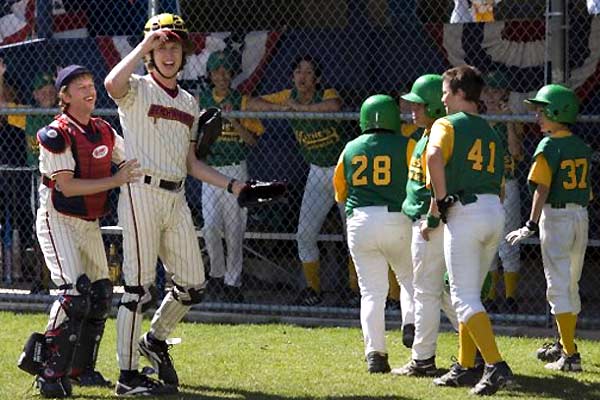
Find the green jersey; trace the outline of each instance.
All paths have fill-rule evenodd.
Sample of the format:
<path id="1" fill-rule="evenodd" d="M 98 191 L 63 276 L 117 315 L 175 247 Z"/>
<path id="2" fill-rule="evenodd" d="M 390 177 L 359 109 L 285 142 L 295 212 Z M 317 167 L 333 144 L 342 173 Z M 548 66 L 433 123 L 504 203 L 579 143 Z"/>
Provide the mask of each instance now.
<path id="1" fill-rule="evenodd" d="M 37 140 L 37 133 L 39 129 L 50 124 L 54 119 L 54 117 L 50 115 L 27 115 L 26 120 L 25 131 L 27 146 L 27 165 L 31 167 L 38 167 L 39 151 L 39 144 Z"/>
<path id="2" fill-rule="evenodd" d="M 495 124 L 494 123 L 493 127 L 502 143 L 503 147 L 506 149 L 503 160 L 504 160 L 504 177 L 507 179 L 515 179 L 516 160 L 513 157 L 508 150 L 508 130 L 507 123 L 499 122 Z"/>
<path id="3" fill-rule="evenodd" d="M 348 143 L 343 152 L 343 158 L 344 176 L 348 186 L 348 191 L 345 206 L 347 216 L 351 216 L 354 208 L 369 206 L 387 206 L 391 212 L 400 212 L 402 208 L 402 203 L 405 197 L 405 192 L 408 169 L 406 155 L 408 143 L 408 139 L 399 134 L 387 133 L 372 133 L 362 135 Z"/>
<path id="4" fill-rule="evenodd" d="M 453 150 L 445 169 L 447 194 L 471 195 L 482 194 L 500 194 L 504 171 L 504 157 L 505 149 L 500 139 L 494 129 L 490 127 L 486 120 L 477 115 L 460 112 L 443 118 L 450 122 L 454 129 L 454 137 Z"/>
<path id="5" fill-rule="evenodd" d="M 591 164 L 592 149 L 578 137 L 574 135 L 556 138 L 546 137 L 538 144 L 534 154 L 534 159 L 539 154 L 543 154 L 552 175 L 552 179 L 549 194 L 546 202 L 558 206 L 568 203 L 575 203 L 586 207 L 589 202 L 591 189 L 589 168 Z"/>
<path id="6" fill-rule="evenodd" d="M 215 166 L 222 166 L 238 164 L 246 159 L 247 153 L 247 147 L 239 133 L 228 119 L 223 118 L 223 126 L 222 133 L 211 147 L 211 152 L 207 159 L 208 164 Z M 199 101 L 201 108 L 216 107 L 226 111 L 237 110 L 241 110 L 242 98 L 241 93 L 236 90 L 230 90 L 229 94 L 220 101 L 216 101 L 211 90 L 208 90 L 201 94 Z"/>
<path id="7" fill-rule="evenodd" d="M 303 120 L 295 119 L 290 122 L 296 139 L 300 145 L 300 150 L 304 158 L 308 163 L 323 167 L 329 167 L 335 165 L 340 153 L 344 146 L 345 142 L 342 137 L 341 126 L 338 122 L 331 120 Z M 318 103 L 324 101 L 324 90 L 317 90 L 311 103 Z M 292 89 L 290 96 L 291 99 L 298 100 L 298 94 L 296 89 Z"/>
<path id="8" fill-rule="evenodd" d="M 410 162 L 408 172 L 408 176 L 406 188 L 406 198 L 402 206 L 403 212 L 412 219 L 416 220 L 428 212 L 431 196 L 431 192 L 426 186 L 426 173 L 425 156 L 427 145 L 429 141 L 429 135 L 423 133 L 424 129 L 421 128 L 414 133 L 418 133 L 420 137 L 413 151 Z"/>

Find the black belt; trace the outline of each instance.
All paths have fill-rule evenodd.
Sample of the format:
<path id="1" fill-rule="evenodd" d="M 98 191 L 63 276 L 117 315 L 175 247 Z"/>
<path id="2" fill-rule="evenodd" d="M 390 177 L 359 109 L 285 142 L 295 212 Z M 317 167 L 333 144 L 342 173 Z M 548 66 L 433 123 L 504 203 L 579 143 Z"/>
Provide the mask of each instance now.
<path id="1" fill-rule="evenodd" d="M 184 180 L 178 181 L 172 181 L 161 179 L 160 179 L 158 184 L 157 186 L 163 189 L 171 191 L 179 191 L 183 185 Z M 151 184 L 153 179 L 151 176 L 145 174 L 144 179 L 144 183 L 147 184 Z"/>

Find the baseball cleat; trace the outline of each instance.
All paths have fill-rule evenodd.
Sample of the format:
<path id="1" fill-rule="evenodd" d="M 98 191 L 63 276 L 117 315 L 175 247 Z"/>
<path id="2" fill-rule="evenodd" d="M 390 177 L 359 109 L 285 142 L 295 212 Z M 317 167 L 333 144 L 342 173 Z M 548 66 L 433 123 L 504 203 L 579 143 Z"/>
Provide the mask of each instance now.
<path id="1" fill-rule="evenodd" d="M 71 376 L 71 382 L 80 386 L 110 387 L 112 384 L 109 380 L 105 379 L 103 375 L 99 371 L 91 370 L 86 370 L 77 376 Z"/>
<path id="2" fill-rule="evenodd" d="M 300 292 L 295 300 L 294 304 L 298 305 L 309 306 L 315 306 L 322 302 L 322 297 L 320 293 L 317 293 L 313 288 L 307 287 Z"/>
<path id="3" fill-rule="evenodd" d="M 149 360 L 155 370 L 158 371 L 158 378 L 167 385 L 178 386 L 178 377 L 173 365 L 171 356 L 168 352 L 170 346 L 168 345 L 166 341 L 161 341 L 154 338 L 150 337 L 149 333 L 147 333 L 141 337 L 138 343 L 138 347 L 140 354 Z"/>
<path id="4" fill-rule="evenodd" d="M 514 383 L 514 376 L 509 366 L 505 361 L 501 361 L 492 365 L 486 365 L 484 369 L 484 373 L 480 380 L 470 392 L 471 394 L 483 396 L 486 395 L 492 395 L 502 388 L 510 386 Z"/>
<path id="5" fill-rule="evenodd" d="M 438 375 L 438 370 L 435 363 L 435 355 L 429 358 L 424 360 L 412 360 L 408 363 L 402 367 L 392 369 L 391 372 L 394 375 L 404 376 L 425 377 L 429 377 Z"/>
<path id="6" fill-rule="evenodd" d="M 433 382 L 436 386 L 457 387 L 471 387 L 475 385 L 482 376 L 482 370 L 479 368 L 466 368 L 461 366 L 458 362 L 454 362 L 448 372 L 440 377 L 433 380 Z"/>
<path id="7" fill-rule="evenodd" d="M 552 363 L 560 359 L 563 351 L 563 347 L 559 341 L 552 343 L 544 343 L 542 347 L 537 350 L 537 357 L 539 360 Z"/>
<path id="8" fill-rule="evenodd" d="M 557 361 L 546 364 L 545 367 L 547 369 L 556 371 L 573 372 L 583 372 L 581 361 L 580 353 L 575 353 L 569 357 L 566 353 L 562 352 L 561 357 Z"/>
<path id="9" fill-rule="evenodd" d="M 402 342 L 404 346 L 410 349 L 412 346 L 414 341 L 415 331 L 415 325 L 411 323 L 409 323 L 404 326 L 402 330 Z"/>
<path id="10" fill-rule="evenodd" d="M 116 385 L 115 394 L 118 396 L 146 396 L 169 395 L 178 393 L 177 387 L 172 385 L 165 385 L 162 383 L 138 372 L 138 373 L 131 378 L 126 380 L 120 378 Z"/>
<path id="11" fill-rule="evenodd" d="M 367 361 L 368 373 L 389 373 L 391 370 L 388 360 L 388 354 L 375 351 L 368 353 L 367 358 L 366 356 Z"/>

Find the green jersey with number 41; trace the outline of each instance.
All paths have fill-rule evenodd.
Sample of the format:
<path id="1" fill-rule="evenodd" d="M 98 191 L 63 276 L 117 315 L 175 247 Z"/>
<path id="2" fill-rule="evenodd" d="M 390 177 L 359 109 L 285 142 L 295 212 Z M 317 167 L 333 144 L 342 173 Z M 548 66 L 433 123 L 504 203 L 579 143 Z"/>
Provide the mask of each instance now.
<path id="1" fill-rule="evenodd" d="M 460 112 L 443 118 L 450 122 L 454 130 L 454 140 L 452 153 L 445 169 L 446 173 L 447 193 L 452 194 L 474 195 L 479 194 L 500 194 L 504 172 L 504 161 L 505 149 L 496 131 L 481 116 Z"/>
<path id="2" fill-rule="evenodd" d="M 589 168 L 591 161 L 592 149 L 580 138 L 574 135 L 569 136 L 556 138 L 546 137 L 538 144 L 534 154 L 534 159 L 540 154 L 544 155 L 552 175 L 550 190 L 546 203 L 557 204 L 575 203 L 585 207 L 589 204 L 591 188 Z"/>
<path id="3" fill-rule="evenodd" d="M 347 182 L 347 196 L 345 206 L 347 216 L 351 216 L 354 208 L 370 206 L 388 206 L 389 211 L 400 212 L 406 195 L 406 186 L 408 170 L 407 151 L 412 151 L 416 142 L 412 139 L 408 139 L 399 134 L 381 132 L 363 134 L 346 145 L 342 157 L 345 181 Z"/>

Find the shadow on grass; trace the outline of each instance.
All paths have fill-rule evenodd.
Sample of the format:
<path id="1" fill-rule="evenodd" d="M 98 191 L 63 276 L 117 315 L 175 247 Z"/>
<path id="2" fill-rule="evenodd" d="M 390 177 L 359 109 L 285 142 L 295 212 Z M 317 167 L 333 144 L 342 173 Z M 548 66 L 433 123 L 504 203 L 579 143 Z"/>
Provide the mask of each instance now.
<path id="1" fill-rule="evenodd" d="M 533 396 L 539 398 L 549 398 L 570 399 L 585 400 L 600 399 L 600 384 L 584 382 L 576 379 L 576 375 L 567 375 L 566 373 L 540 377 L 520 375 L 515 375 L 517 386 L 509 390 L 515 394 L 519 393 L 525 395 Z"/>
<path id="2" fill-rule="evenodd" d="M 163 397 L 161 398 L 168 399 L 231 399 L 232 396 L 240 397 L 246 400 L 259 400 L 290 399 L 306 400 L 318 398 L 317 396 L 287 396 L 280 394 L 276 394 L 232 388 L 222 387 L 215 387 L 199 385 L 198 386 L 190 385 L 181 385 L 179 394 L 175 396 Z M 335 396 L 327 395 L 326 399 L 343 400 L 360 400 L 364 399 L 381 400 L 414 400 L 411 398 L 403 397 L 396 395 L 364 396 L 366 395 L 345 395 Z M 214 394 L 209 393 L 214 391 Z"/>

